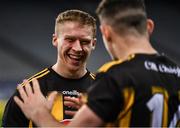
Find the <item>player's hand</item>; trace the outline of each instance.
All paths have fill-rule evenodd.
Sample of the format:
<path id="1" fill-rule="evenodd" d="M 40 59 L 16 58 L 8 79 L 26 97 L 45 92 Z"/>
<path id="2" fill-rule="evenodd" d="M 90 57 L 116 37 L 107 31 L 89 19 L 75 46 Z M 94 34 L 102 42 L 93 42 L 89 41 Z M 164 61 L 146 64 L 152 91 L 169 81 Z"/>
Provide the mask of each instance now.
<path id="1" fill-rule="evenodd" d="M 84 104 L 84 101 L 82 99 L 82 95 L 78 96 L 80 97 L 75 97 L 65 96 L 64 99 L 64 105 L 70 108 L 75 109 L 75 110 L 70 111 L 72 110 L 65 110 L 65 114 L 67 115 L 74 116 L 80 107 Z M 77 111 L 75 111 L 76 109 Z"/>
<path id="2" fill-rule="evenodd" d="M 14 99 L 17 104 L 21 109 L 27 118 L 32 120 L 38 113 L 44 113 L 42 112 L 47 111 L 49 112 L 51 110 L 55 97 L 57 93 L 57 92 L 52 92 L 48 99 L 45 98 L 41 92 L 40 89 L 38 81 L 35 79 L 33 79 L 32 82 L 32 88 L 27 80 L 24 80 L 24 86 L 20 85 L 19 84 L 18 88 L 17 88 L 20 94 L 21 100 L 19 97 L 15 96 Z"/>

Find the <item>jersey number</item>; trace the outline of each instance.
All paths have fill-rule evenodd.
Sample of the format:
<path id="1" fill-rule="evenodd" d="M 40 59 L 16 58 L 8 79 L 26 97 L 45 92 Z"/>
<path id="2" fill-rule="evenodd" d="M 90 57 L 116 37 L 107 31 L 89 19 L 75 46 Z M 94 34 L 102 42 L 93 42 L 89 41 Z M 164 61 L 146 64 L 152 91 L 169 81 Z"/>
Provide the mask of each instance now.
<path id="1" fill-rule="evenodd" d="M 164 126 L 163 127 L 167 126 L 168 114 L 168 95 L 167 91 L 166 91 L 163 89 L 158 88 L 154 87 L 152 91 L 154 95 L 153 96 L 148 102 L 147 104 L 146 104 L 148 108 L 152 113 L 152 121 L 151 126 L 154 127 L 160 127 Z M 174 115 L 173 119 L 170 123 L 170 127 L 176 126 L 178 122 L 179 119 L 180 121 L 180 113 L 178 110 Z M 179 107 L 180 109 L 180 106 Z"/>

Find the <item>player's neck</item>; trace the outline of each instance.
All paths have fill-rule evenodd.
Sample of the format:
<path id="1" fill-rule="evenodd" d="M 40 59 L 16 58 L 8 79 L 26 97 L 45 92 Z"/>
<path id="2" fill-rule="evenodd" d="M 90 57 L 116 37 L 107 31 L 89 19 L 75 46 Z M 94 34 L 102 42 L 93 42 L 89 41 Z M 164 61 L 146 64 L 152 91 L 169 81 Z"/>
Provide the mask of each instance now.
<path id="1" fill-rule="evenodd" d="M 130 55 L 139 53 L 144 54 L 154 54 L 158 52 L 151 46 L 151 45 L 149 41 L 146 37 L 138 37 L 128 36 L 128 37 L 123 39 L 123 43 L 119 42 L 118 41 L 118 37 L 116 43 L 114 44 L 118 46 L 114 46 L 115 52 L 118 59 L 123 60 L 127 59 L 129 56 Z"/>
<path id="2" fill-rule="evenodd" d="M 56 63 L 56 64 L 52 66 L 52 69 L 56 72 L 63 77 L 71 79 L 78 79 L 83 77 L 87 72 L 86 68 L 83 68 L 83 67 L 80 69 L 76 70 L 72 70 L 68 69 L 64 66 L 62 66 L 58 63 Z"/>

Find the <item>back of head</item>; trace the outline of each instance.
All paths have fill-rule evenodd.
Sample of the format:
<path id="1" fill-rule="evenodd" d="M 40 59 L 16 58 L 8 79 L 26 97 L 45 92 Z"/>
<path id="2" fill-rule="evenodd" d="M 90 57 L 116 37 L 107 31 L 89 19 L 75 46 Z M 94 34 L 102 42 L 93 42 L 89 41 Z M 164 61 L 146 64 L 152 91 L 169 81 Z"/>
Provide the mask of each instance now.
<path id="1" fill-rule="evenodd" d="M 99 17 L 101 22 L 104 22 L 108 24 L 118 33 L 122 35 L 126 34 L 131 33 L 145 34 L 146 30 L 146 22 L 147 18 L 145 8 L 144 1 L 142 0 L 102 0 L 97 9 L 96 12 Z"/>
<path id="2" fill-rule="evenodd" d="M 68 10 L 63 12 L 58 15 L 56 19 L 55 32 L 59 31 L 57 30 L 57 26 L 60 24 L 64 24 L 62 23 L 69 21 L 73 22 L 77 22 L 81 24 L 82 25 L 87 25 L 92 27 L 93 35 L 95 39 L 96 33 L 96 22 L 95 18 L 94 18 L 89 14 L 83 11 L 77 10 L 73 9 L 75 10 Z"/>

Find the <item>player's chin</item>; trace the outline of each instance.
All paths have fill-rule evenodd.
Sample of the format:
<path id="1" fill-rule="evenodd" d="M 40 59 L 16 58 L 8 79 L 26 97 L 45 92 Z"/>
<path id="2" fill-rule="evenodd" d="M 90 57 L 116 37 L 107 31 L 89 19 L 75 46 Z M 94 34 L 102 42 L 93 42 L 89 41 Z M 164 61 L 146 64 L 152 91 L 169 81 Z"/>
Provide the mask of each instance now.
<path id="1" fill-rule="evenodd" d="M 69 63 L 67 64 L 69 69 L 72 71 L 76 71 L 81 69 L 84 65 L 83 63 Z"/>

